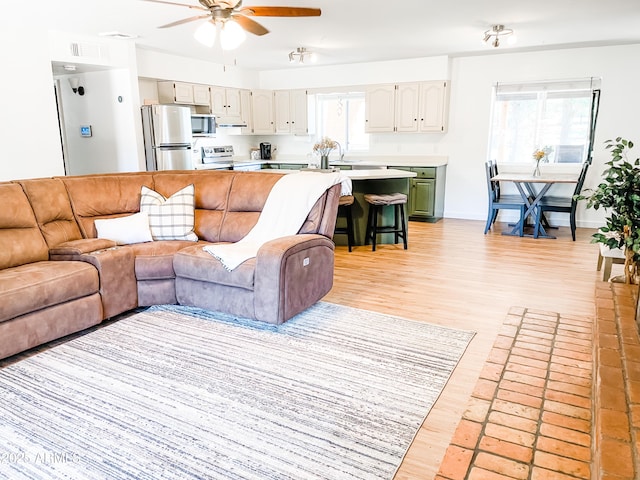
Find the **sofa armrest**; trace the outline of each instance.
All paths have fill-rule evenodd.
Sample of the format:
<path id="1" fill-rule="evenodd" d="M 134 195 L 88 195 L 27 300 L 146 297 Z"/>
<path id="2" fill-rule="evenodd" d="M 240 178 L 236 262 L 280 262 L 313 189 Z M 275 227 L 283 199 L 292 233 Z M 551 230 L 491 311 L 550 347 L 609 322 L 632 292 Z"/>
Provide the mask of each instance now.
<path id="1" fill-rule="evenodd" d="M 100 282 L 99 290 L 103 307 L 104 317 L 109 318 L 134 308 L 138 306 L 137 287 L 134 267 L 135 263 L 135 254 L 132 248 L 125 246 L 118 246 L 112 240 L 102 239 L 81 239 L 63 243 L 50 249 L 50 260 L 80 261 L 90 263 L 98 270 Z"/>
<path id="2" fill-rule="evenodd" d="M 76 260 L 79 255 L 115 247 L 117 243 L 112 240 L 95 238 L 88 238 L 69 241 L 57 245 L 49 249 L 49 255 L 51 260 Z"/>
<path id="3" fill-rule="evenodd" d="M 334 243 L 325 236 L 317 234 L 300 234 L 279 238 L 265 243 L 257 253 L 254 281 L 255 308 L 256 318 L 271 323 L 280 324 L 314 304 L 330 291 L 333 284 L 334 262 Z"/>

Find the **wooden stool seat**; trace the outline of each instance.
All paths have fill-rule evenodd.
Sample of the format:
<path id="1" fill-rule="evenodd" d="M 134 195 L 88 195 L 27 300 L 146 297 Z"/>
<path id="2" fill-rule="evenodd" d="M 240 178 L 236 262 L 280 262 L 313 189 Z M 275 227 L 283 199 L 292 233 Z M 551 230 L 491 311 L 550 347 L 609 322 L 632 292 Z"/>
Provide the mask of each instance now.
<path id="1" fill-rule="evenodd" d="M 355 242 L 354 237 L 354 232 L 352 212 L 352 206 L 354 202 L 354 195 L 344 195 L 339 198 L 338 213 L 338 217 L 344 216 L 346 220 L 346 227 L 336 227 L 333 234 L 347 234 L 348 251 L 352 252 L 352 247 Z"/>
<path id="2" fill-rule="evenodd" d="M 407 202 L 407 195 L 402 193 L 394 193 L 390 194 L 364 194 L 365 201 L 370 204 L 365 237 L 365 245 L 372 241 L 372 251 L 376 251 L 377 235 L 383 233 L 394 233 L 395 244 L 399 242 L 399 238 L 403 238 L 403 244 L 405 251 L 408 247 L 404 206 Z M 378 217 L 382 212 L 385 206 L 394 206 L 394 225 L 378 226 Z"/>

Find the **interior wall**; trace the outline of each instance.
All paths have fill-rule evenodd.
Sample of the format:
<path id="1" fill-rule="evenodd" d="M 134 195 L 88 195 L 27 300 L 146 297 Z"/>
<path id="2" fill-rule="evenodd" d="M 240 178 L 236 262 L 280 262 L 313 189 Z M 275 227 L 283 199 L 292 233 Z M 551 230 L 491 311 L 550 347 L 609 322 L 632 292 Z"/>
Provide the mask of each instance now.
<path id="1" fill-rule="evenodd" d="M 260 72 L 260 88 L 267 89 L 294 89 L 303 88 L 316 89 L 339 86 L 363 85 L 449 79 L 449 63 L 447 55 L 414 59 L 364 63 L 346 65 L 319 67 L 300 65 L 284 70 L 273 70 Z"/>
<path id="2" fill-rule="evenodd" d="M 445 204 L 445 216 L 470 219 L 486 219 L 487 194 L 484 167 L 487 155 L 492 88 L 496 82 L 509 82 L 594 77 L 602 77 L 600 108 L 594 144 L 594 158 L 586 179 L 585 188 L 596 187 L 610 155 L 603 145 L 604 140 L 621 136 L 635 141 L 640 129 L 640 118 L 637 114 L 640 108 L 640 96 L 637 89 L 640 84 L 640 66 L 627 60 L 640 56 L 640 45 L 584 48 L 453 58 L 449 130 L 441 148 L 449 154 Z M 604 211 L 585 210 L 585 202 L 581 202 L 577 213 L 578 225 L 596 228 L 603 225 Z M 533 160 L 523 159 L 523 163 L 531 162 L 529 168 L 533 168 Z M 565 214 L 561 220 L 566 224 L 567 220 Z"/>
<path id="3" fill-rule="evenodd" d="M 6 10 L 11 5 L 0 5 L 0 18 L 11 18 L 11 23 L 0 20 L 0 61 L 4 73 L 0 77 L 0 89 L 3 93 L 2 106 L 0 110 L 0 143 L 2 147 L 2 154 L 0 158 L 0 181 L 45 176 L 63 175 L 64 171 L 54 92 L 54 83 L 48 49 L 42 47 L 47 44 L 48 38 L 46 30 L 39 30 L 23 24 L 21 20 L 13 21 Z M 16 18 L 28 19 L 29 15 L 20 15 Z M 24 31 L 30 31 L 29 35 L 24 35 Z M 19 39 L 19 48 L 12 48 L 18 44 Z"/>
<path id="4" fill-rule="evenodd" d="M 68 175 L 137 171 L 141 170 L 136 133 L 139 114 L 139 95 L 131 89 L 128 69 L 114 69 L 109 70 L 61 76 L 60 81 L 66 139 L 66 162 Z M 80 78 L 80 83 L 85 89 L 85 94 L 81 96 L 73 93 L 68 81 L 70 77 Z M 79 134 L 81 125 L 90 125 L 92 129 L 92 137 L 84 137 Z"/>
<path id="5" fill-rule="evenodd" d="M 232 66 L 227 66 L 210 62 L 163 53 L 141 48 L 137 48 L 137 68 L 139 77 L 153 79 L 171 80 L 194 83 L 252 89 L 258 88 L 259 73 Z"/>

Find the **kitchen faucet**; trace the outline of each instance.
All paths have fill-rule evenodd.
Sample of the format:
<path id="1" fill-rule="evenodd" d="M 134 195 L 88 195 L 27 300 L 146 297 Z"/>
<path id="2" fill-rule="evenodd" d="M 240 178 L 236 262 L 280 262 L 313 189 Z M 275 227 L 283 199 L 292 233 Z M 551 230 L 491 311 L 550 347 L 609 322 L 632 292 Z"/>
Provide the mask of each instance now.
<path id="1" fill-rule="evenodd" d="M 342 163 L 344 155 L 341 144 L 337 141 L 334 142 L 337 144 L 339 151 L 339 161 L 341 161 Z"/>

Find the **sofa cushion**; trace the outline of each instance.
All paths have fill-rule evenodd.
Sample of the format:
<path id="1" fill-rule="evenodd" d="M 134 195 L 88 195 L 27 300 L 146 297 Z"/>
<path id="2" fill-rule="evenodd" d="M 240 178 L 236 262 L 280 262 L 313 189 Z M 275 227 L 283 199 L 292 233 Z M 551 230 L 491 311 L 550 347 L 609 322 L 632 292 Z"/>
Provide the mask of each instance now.
<path id="1" fill-rule="evenodd" d="M 121 173 L 117 174 L 93 175 L 72 177 L 60 177 L 67 189 L 75 217 L 84 238 L 96 238 L 97 234 L 94 223 L 95 218 L 112 218 L 137 213 L 140 206 L 140 192 L 143 185 L 153 189 L 153 176 L 149 173 Z"/>
<path id="2" fill-rule="evenodd" d="M 220 241 L 220 230 L 227 207 L 231 185 L 238 172 L 228 171 L 212 171 L 203 170 L 195 172 L 182 171 L 178 172 L 172 171 L 154 172 L 154 190 L 163 195 L 167 196 L 189 184 L 193 184 L 195 188 L 195 232 L 199 239 L 214 242 Z"/>
<path id="3" fill-rule="evenodd" d="M 135 272 L 137 280 L 145 280 L 170 279 L 175 278 L 173 263 L 174 254 L 180 250 L 190 246 L 194 246 L 193 241 L 179 240 L 172 241 L 156 241 L 152 242 L 128 245 L 126 248 L 133 249 L 135 256 Z"/>
<path id="4" fill-rule="evenodd" d="M 249 259 L 240 265 L 232 271 L 226 270 L 222 263 L 211 255 L 203 250 L 203 244 L 198 245 L 193 245 L 177 252 L 174 258 L 174 268 L 176 276 L 184 278 L 246 289 L 253 290 L 256 258 Z"/>
<path id="5" fill-rule="evenodd" d="M 46 242 L 50 248 L 66 242 L 81 239 L 82 235 L 74 217 L 66 187 L 59 178 L 46 178 L 44 179 L 36 179 L 20 180 L 19 182 L 27 196 L 32 207 L 38 224 Z"/>
<path id="6" fill-rule="evenodd" d="M 239 172 L 235 177 L 229 195 L 228 208 L 221 226 L 219 242 L 235 242 L 243 238 L 256 224 L 268 196 L 276 182 L 281 178 L 283 174 L 277 174 L 254 172 Z"/>
<path id="7" fill-rule="evenodd" d="M 48 247 L 39 229 L 31 206 L 21 186 L 15 183 L 1 183 L 0 188 L 0 239 L 0 269 L 7 268 L 44 260 L 48 260 Z"/>
<path id="8" fill-rule="evenodd" d="M 147 212 L 140 212 L 138 213 L 122 217 L 105 219 L 96 219 L 94 222 L 97 232 L 97 237 L 101 239 L 109 239 L 114 241 L 120 245 L 153 241 L 149 223 L 149 216 Z"/>
<path id="9" fill-rule="evenodd" d="M 38 310 L 96 293 L 99 287 L 99 281 L 97 269 L 85 262 L 49 261 L 42 261 L 0 270 L 0 322 L 5 321 Z"/>
<path id="10" fill-rule="evenodd" d="M 198 236 L 193 232 L 195 220 L 195 200 L 194 185 L 191 184 L 176 192 L 167 198 L 155 191 L 143 186 L 141 190 L 140 211 L 148 213 L 151 232 L 154 240 L 189 240 L 196 241 Z"/>

